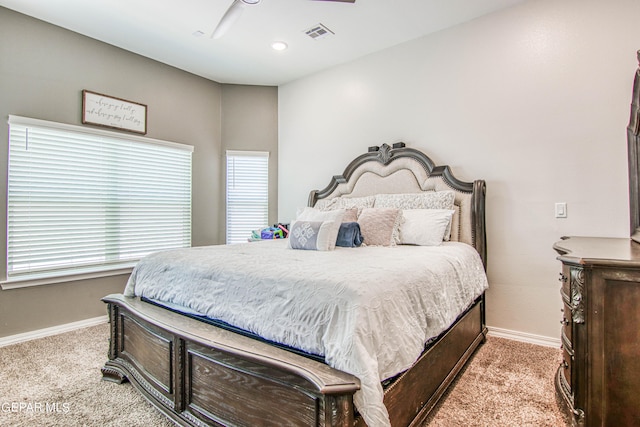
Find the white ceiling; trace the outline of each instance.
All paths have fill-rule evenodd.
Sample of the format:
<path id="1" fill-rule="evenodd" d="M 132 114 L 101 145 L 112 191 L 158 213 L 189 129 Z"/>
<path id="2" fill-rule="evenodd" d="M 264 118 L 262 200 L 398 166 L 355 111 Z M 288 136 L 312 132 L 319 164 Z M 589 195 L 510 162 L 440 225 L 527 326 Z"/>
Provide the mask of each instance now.
<path id="1" fill-rule="evenodd" d="M 518 3 L 525 0 L 357 0 L 353 3 L 306 0 L 264 0 L 256 5 L 247 5 L 239 19 L 221 39 L 211 39 L 210 35 L 233 0 L 0 0 L 0 5 L 190 72 L 221 83 L 261 85 L 280 85 L 313 73 L 433 32 L 452 26 Z M 304 31 L 320 23 L 336 34 L 315 40 L 306 35 Z M 269 45 L 276 40 L 286 41 L 290 48 L 281 52 L 273 51 Z M 199 37 L 193 34 L 198 31 L 205 34 Z"/>

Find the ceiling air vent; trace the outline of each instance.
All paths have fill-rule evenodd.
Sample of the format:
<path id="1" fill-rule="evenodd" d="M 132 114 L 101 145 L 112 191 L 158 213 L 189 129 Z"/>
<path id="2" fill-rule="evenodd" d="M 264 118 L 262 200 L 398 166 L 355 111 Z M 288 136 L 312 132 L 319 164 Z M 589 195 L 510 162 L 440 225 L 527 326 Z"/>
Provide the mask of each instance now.
<path id="1" fill-rule="evenodd" d="M 329 29 L 324 25 L 320 23 L 305 31 L 305 34 L 312 38 L 313 39 L 317 40 L 326 37 L 326 36 L 335 34 Z"/>

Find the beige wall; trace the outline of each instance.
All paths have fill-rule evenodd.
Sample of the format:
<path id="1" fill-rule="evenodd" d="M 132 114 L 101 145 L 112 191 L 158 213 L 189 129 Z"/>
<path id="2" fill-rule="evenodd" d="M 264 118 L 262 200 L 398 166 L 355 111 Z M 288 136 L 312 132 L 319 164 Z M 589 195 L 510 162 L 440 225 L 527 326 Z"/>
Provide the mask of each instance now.
<path id="1" fill-rule="evenodd" d="M 402 141 L 429 154 L 437 164 L 448 163 L 462 180 L 484 178 L 487 182 L 488 271 L 490 283 L 487 312 L 489 326 L 558 339 L 560 318 L 559 269 L 551 244 L 564 235 L 628 236 L 629 226 L 627 184 L 626 132 L 633 76 L 637 66 L 636 50 L 640 49 L 640 1 L 630 0 L 603 2 L 599 0 L 543 0 L 527 2 L 427 37 L 421 38 L 279 87 L 280 221 L 290 220 L 299 206 L 305 205 L 309 189 L 324 189 L 332 175 L 339 174 L 354 156 L 364 153 L 368 146 Z M 568 219 L 554 219 L 554 202 L 568 203 Z"/>
<path id="2" fill-rule="evenodd" d="M 6 171 L 7 157 L 7 116 L 10 114 L 81 125 L 81 90 L 86 89 L 142 103 L 148 106 L 148 137 L 193 145 L 193 177 L 192 242 L 194 246 L 224 243 L 224 183 L 222 175 L 225 148 L 267 149 L 275 153 L 273 165 L 277 165 L 277 92 L 276 88 L 234 87 L 226 88 L 222 85 L 0 7 L 0 143 L 3 148 L 0 154 L 0 170 Z M 106 313 L 101 297 L 110 293 L 121 292 L 126 282 L 127 275 L 0 291 L 0 337 L 100 316 Z M 242 133 L 241 122 L 236 111 L 245 109 L 261 119 L 250 123 L 255 127 L 250 134 Z M 0 224 L 6 224 L 6 174 L 2 173 L 0 218 Z M 222 128 L 222 116 L 235 117 L 232 125 Z M 250 102 L 254 90 L 260 102 L 257 106 Z M 274 188 L 272 198 L 275 219 L 277 193 Z M 6 245 L 1 245 L 0 259 L 6 259 Z M 1 240 L 6 241 L 6 228 L 0 227 Z M 0 277 L 4 277 L 4 267 L 0 267 Z M 223 97 L 229 108 L 223 108 Z M 272 184 L 277 188 L 275 177 Z"/>

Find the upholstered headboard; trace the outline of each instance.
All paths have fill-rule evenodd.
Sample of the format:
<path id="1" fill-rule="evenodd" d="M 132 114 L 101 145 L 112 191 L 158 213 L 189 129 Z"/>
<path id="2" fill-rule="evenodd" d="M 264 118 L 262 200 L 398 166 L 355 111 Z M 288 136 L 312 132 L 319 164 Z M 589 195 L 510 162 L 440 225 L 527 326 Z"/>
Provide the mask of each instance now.
<path id="1" fill-rule="evenodd" d="M 479 253 L 486 268 L 485 196 L 486 188 L 484 180 L 476 180 L 472 182 L 463 182 L 454 177 L 448 166 L 436 166 L 428 156 L 417 150 L 405 147 L 405 143 L 395 143 L 392 148 L 386 144 L 370 147 L 367 153 L 359 156 L 349 163 L 342 175 L 334 176 L 327 187 L 322 190 L 310 191 L 308 206 L 314 206 L 318 200 L 339 197 L 358 197 L 382 194 L 410 193 L 451 190 L 455 191 L 455 212 L 452 223 L 451 240 L 463 242 L 474 246 Z"/>

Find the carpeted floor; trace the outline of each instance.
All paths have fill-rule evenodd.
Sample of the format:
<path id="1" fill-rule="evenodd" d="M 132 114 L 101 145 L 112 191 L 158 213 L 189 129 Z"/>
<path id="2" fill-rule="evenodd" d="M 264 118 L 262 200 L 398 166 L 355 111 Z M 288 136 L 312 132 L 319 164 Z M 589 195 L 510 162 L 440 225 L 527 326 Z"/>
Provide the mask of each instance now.
<path id="1" fill-rule="evenodd" d="M 561 350 L 493 337 L 488 337 L 486 343 L 480 347 L 473 358 L 428 419 L 425 425 L 436 427 L 469 426 L 504 427 L 524 426 L 531 427 L 554 426 L 568 426 L 572 424 L 555 399 L 554 376 L 561 361 Z"/>
<path id="2" fill-rule="evenodd" d="M 100 369 L 107 359 L 108 329 L 107 324 L 0 348 L 0 426 L 173 426 L 128 383 L 120 385 L 101 380 Z M 554 396 L 553 375 L 560 361 L 560 350 L 489 337 L 445 398 L 428 419 L 427 425 L 440 427 L 473 426 L 537 426 L 567 426 L 567 421 L 558 407 Z"/>

